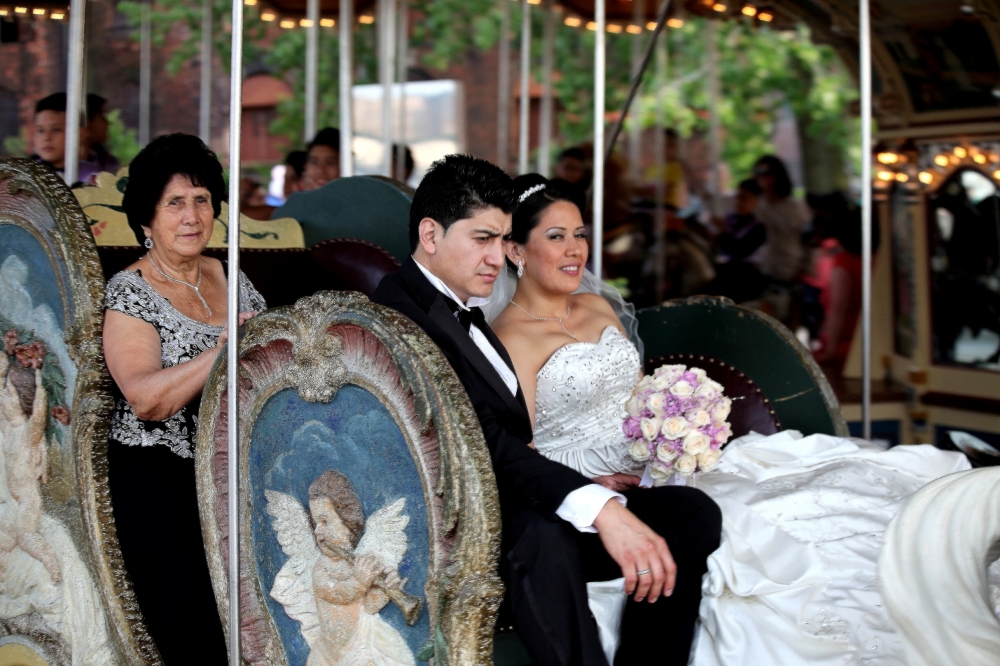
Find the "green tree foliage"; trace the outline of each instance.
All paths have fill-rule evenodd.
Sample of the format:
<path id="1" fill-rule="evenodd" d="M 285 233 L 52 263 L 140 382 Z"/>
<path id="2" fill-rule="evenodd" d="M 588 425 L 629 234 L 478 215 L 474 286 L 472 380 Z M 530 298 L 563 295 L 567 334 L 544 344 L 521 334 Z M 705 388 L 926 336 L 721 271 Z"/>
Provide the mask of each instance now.
<path id="1" fill-rule="evenodd" d="M 108 139 L 106 148 L 124 165 L 130 163 L 141 149 L 137 139 L 135 130 L 126 128 L 121 118 L 119 109 L 114 109 L 106 114 L 108 125 Z"/>

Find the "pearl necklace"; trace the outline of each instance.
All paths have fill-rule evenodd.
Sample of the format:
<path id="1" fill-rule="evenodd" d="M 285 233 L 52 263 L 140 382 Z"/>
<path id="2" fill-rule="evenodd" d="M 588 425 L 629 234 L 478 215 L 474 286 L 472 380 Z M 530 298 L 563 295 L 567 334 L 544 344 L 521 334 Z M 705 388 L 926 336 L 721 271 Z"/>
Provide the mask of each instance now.
<path id="1" fill-rule="evenodd" d="M 200 259 L 198 265 L 198 278 L 196 284 L 192 284 L 183 280 L 173 277 L 165 273 L 153 260 L 147 252 L 146 257 L 157 272 L 167 280 L 184 285 L 194 290 L 197 296 L 208 313 L 209 319 L 213 313 L 207 302 L 200 292 L 200 286 L 202 278 Z"/>
<path id="2" fill-rule="evenodd" d="M 579 342 L 579 339 L 567 330 L 564 324 L 564 320 L 570 316 L 571 310 L 567 304 L 567 314 L 562 318 L 539 317 L 532 314 L 527 311 L 515 301 L 511 300 L 511 303 L 521 310 L 524 314 L 537 321 L 555 321 L 560 325 L 565 334 Z"/>

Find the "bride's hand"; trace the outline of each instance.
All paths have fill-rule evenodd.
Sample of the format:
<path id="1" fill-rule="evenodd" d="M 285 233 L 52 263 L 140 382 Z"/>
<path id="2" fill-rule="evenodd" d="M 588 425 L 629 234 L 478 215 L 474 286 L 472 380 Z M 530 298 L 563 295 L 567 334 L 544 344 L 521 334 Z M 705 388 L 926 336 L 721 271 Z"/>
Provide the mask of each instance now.
<path id="1" fill-rule="evenodd" d="M 640 477 L 632 475 L 620 473 L 610 475 L 597 477 L 593 479 L 594 482 L 616 492 L 622 492 L 638 486 L 641 481 Z"/>

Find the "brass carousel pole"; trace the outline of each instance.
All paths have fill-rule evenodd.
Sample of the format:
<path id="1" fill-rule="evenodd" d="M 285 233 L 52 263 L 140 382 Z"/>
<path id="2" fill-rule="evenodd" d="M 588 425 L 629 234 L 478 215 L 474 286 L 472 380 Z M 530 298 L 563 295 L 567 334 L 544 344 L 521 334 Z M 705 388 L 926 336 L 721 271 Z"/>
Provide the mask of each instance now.
<path id="1" fill-rule="evenodd" d="M 211 113 L 212 81 L 211 77 L 213 20 L 212 0 L 203 0 L 201 30 L 200 53 L 200 88 L 199 111 L 199 136 L 206 145 L 210 144 L 211 134 Z"/>
<path id="2" fill-rule="evenodd" d="M 241 666 L 240 620 L 239 533 L 239 413 L 238 354 L 240 208 L 242 79 L 243 73 L 243 0 L 232 0 L 230 91 L 228 262 L 228 280 L 227 323 L 229 338 L 226 347 L 228 401 L 227 405 L 228 493 L 229 599 L 229 666 Z"/>
<path id="3" fill-rule="evenodd" d="M 596 26 L 594 64 L 594 112 L 593 171 L 593 223 L 592 262 L 594 274 L 601 280 L 603 275 L 603 237 L 605 142 L 605 133 L 604 122 L 606 83 L 605 78 L 606 52 L 606 0 L 595 0 L 595 20 Z"/>
<path id="4" fill-rule="evenodd" d="M 511 95 L 510 76 L 510 43 L 509 38 L 511 18 L 510 0 L 498 0 L 501 4 L 501 24 L 498 51 L 498 57 L 497 130 L 497 153 L 496 164 L 506 171 L 509 149 L 510 99 Z"/>
<path id="5" fill-rule="evenodd" d="M 79 115 L 83 106 L 84 50 L 86 0 L 71 0 L 70 9 L 69 43 L 67 69 L 67 105 L 65 137 L 64 179 L 69 186 L 78 180 L 80 138 L 80 120 Z"/>
<path id="6" fill-rule="evenodd" d="M 378 0 L 378 33 L 379 55 L 379 76 L 383 91 L 382 122 L 382 138 L 383 146 L 382 175 L 388 177 L 392 176 L 392 150 L 393 138 L 392 115 L 392 93 L 395 71 L 395 46 L 396 38 L 395 17 L 396 7 L 395 0 Z"/>
<path id="7" fill-rule="evenodd" d="M 872 181 L 871 166 L 872 144 L 871 128 L 872 116 L 872 74 L 869 0 L 860 0 L 859 7 L 861 106 L 862 171 L 861 175 L 862 197 L 862 387 L 862 436 L 866 439 L 871 439 L 871 324 L 872 240 Z"/>
<path id="8" fill-rule="evenodd" d="M 340 146 L 341 177 L 349 177 L 354 175 L 354 167 L 352 149 L 353 127 L 352 99 L 353 30 L 354 26 L 353 5 L 353 0 L 341 0 L 339 7 L 339 68 Z"/>
<path id="9" fill-rule="evenodd" d="M 553 0 L 546 0 L 543 42 L 543 87 L 541 105 L 539 137 L 539 150 L 537 164 L 538 172 L 545 177 L 549 177 L 551 164 L 551 146 L 553 115 L 553 81 L 554 59 L 554 43 L 556 24 L 556 11 Z"/>
<path id="10" fill-rule="evenodd" d="M 317 131 L 318 85 L 318 55 L 319 33 L 319 0 L 308 0 L 306 15 L 306 49 L 304 142 L 309 143 L 315 136 Z"/>
<path id="11" fill-rule="evenodd" d="M 518 174 L 524 174 L 528 172 L 529 153 L 530 87 L 531 46 L 531 7 L 527 0 L 521 0 L 522 18 L 520 48 L 520 88 L 519 111 L 518 162 Z"/>

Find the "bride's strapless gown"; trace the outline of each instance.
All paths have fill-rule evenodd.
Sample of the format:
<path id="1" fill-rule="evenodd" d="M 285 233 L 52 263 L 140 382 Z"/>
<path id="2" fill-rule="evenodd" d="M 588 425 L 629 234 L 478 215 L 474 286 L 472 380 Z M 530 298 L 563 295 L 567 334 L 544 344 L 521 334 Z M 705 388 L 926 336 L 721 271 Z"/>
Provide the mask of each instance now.
<path id="1" fill-rule="evenodd" d="M 720 506 L 724 520 L 721 546 L 710 558 L 691 663 L 697 666 L 768 664 L 820 666 L 850 664 L 905 665 L 903 649 L 878 591 L 877 558 L 884 531 L 895 512 L 912 493 L 935 478 L 970 467 L 962 454 L 941 451 L 929 445 L 899 446 L 887 451 L 861 440 L 785 432 L 770 436 L 748 435 L 730 442 L 716 468 L 687 482 L 709 494 Z M 640 375 L 641 363 L 634 346 L 613 327 L 608 327 L 598 343 L 574 343 L 557 350 L 537 375 L 535 446 L 542 454 L 575 468 L 590 477 L 617 472 L 639 472 L 624 452 L 623 407 Z"/>

